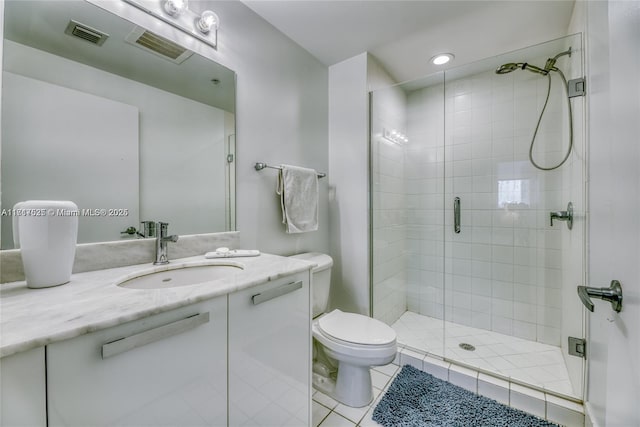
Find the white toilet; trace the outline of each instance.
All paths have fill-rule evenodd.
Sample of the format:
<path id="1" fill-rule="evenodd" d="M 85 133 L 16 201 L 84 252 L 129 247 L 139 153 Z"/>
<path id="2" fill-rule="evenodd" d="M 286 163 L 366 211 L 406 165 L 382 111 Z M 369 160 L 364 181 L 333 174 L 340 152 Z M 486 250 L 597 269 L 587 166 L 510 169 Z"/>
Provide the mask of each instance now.
<path id="1" fill-rule="evenodd" d="M 373 398 L 373 393 L 370 370 L 372 366 L 386 365 L 394 360 L 397 351 L 396 334 L 392 328 L 380 321 L 363 315 L 335 310 L 325 314 L 329 296 L 332 258 L 326 254 L 316 253 L 304 253 L 292 257 L 312 262 L 318 265 L 312 270 L 312 309 L 313 313 L 312 334 L 314 339 L 313 384 L 314 388 L 330 396 L 341 403 L 353 407 L 361 407 L 369 404 Z"/>

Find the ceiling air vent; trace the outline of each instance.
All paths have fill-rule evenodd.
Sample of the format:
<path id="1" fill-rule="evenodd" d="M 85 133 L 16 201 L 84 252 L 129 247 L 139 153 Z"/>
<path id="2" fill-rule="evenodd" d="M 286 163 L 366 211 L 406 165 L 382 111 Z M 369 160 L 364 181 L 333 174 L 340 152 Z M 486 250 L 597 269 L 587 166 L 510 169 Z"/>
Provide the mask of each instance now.
<path id="1" fill-rule="evenodd" d="M 69 35 L 74 36 L 81 39 L 96 45 L 101 46 L 105 42 L 109 35 L 84 24 L 71 20 L 65 29 L 65 33 Z"/>
<path id="2" fill-rule="evenodd" d="M 190 57 L 194 53 L 171 41 L 157 35 L 141 27 L 137 27 L 124 39 L 129 43 L 134 45 L 148 52 L 150 52 L 177 64 L 180 64 Z"/>

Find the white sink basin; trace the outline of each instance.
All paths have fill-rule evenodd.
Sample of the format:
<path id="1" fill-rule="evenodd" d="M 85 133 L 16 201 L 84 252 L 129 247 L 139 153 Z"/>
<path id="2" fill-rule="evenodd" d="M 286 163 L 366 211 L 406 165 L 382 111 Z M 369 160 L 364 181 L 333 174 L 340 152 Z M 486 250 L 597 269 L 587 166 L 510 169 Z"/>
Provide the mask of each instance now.
<path id="1" fill-rule="evenodd" d="M 138 273 L 133 276 L 129 276 L 116 283 L 120 287 L 131 289 L 160 289 L 187 286 L 204 283 L 226 278 L 231 278 L 235 274 L 241 272 L 243 268 L 242 264 L 231 262 L 218 262 L 205 264 L 180 265 L 165 267 L 160 271 L 152 269 Z"/>

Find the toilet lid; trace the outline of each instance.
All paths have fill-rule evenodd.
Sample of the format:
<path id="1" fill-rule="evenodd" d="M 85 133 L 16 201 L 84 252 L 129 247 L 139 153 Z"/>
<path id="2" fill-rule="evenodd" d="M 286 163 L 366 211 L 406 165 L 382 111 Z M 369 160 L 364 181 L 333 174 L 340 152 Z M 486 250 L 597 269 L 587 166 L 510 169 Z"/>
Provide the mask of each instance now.
<path id="1" fill-rule="evenodd" d="M 380 321 L 363 315 L 352 313 L 346 313 L 339 310 L 335 310 L 319 319 L 318 324 L 321 330 L 328 335 L 336 339 L 357 344 L 366 345 L 382 345 L 389 344 L 395 341 L 396 337 L 396 333 L 391 327 Z"/>

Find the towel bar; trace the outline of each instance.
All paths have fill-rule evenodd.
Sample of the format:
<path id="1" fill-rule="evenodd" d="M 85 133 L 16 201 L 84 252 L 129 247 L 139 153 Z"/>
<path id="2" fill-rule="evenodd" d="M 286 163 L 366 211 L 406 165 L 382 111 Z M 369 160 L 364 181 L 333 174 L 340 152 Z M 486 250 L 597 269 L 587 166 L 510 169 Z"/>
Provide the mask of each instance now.
<path id="1" fill-rule="evenodd" d="M 263 169 L 268 168 L 282 170 L 282 168 L 280 167 L 275 166 L 271 166 L 265 163 L 259 162 L 257 162 L 254 167 L 255 167 L 256 171 L 259 171 Z M 319 179 L 320 178 L 324 178 L 326 175 L 326 173 L 318 172 L 317 174 Z"/>

